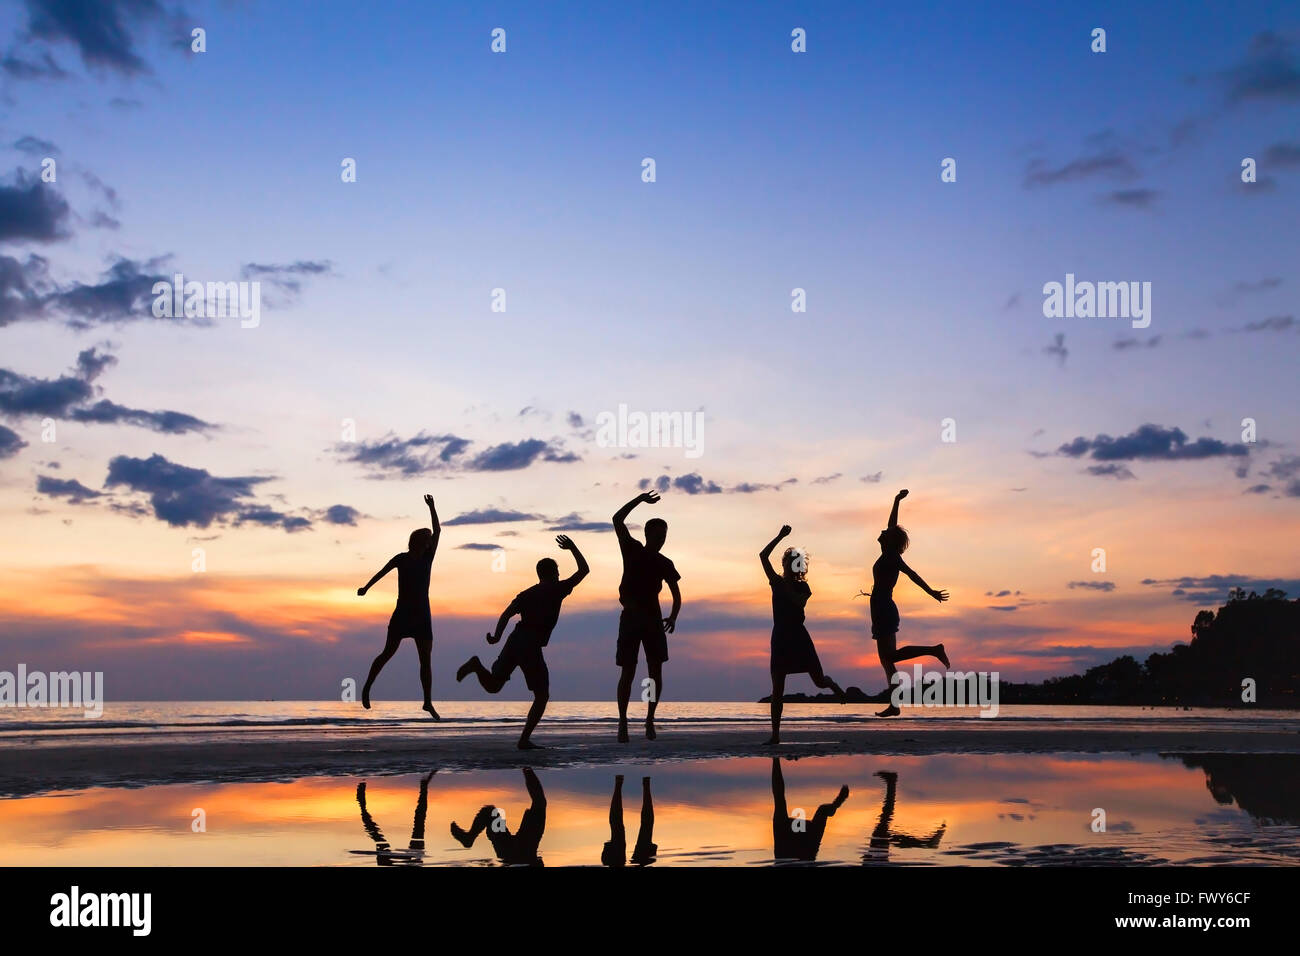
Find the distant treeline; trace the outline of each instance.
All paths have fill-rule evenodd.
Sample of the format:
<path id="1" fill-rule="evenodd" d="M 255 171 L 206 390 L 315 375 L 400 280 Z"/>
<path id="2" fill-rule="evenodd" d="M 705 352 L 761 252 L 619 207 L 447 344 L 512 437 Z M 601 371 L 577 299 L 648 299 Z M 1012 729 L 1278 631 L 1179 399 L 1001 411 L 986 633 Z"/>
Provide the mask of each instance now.
<path id="1" fill-rule="evenodd" d="M 999 704 L 1042 704 L 1160 706 L 1254 706 L 1272 708 L 1300 708 L 1300 600 L 1288 601 L 1285 592 L 1270 588 L 1261 595 L 1238 588 L 1230 591 L 1228 602 L 1217 611 L 1199 610 L 1191 627 L 1191 643 L 1175 645 L 1169 652 L 1150 654 L 1144 663 L 1127 654 L 1077 675 L 1051 678 L 1039 683 L 999 682 Z M 846 689 L 850 702 L 882 702 L 888 699 L 887 691 L 869 695 L 854 687 Z M 830 695 L 788 694 L 786 702 L 831 702 Z M 1254 703 L 1243 700 L 1243 681 L 1254 680 Z"/>

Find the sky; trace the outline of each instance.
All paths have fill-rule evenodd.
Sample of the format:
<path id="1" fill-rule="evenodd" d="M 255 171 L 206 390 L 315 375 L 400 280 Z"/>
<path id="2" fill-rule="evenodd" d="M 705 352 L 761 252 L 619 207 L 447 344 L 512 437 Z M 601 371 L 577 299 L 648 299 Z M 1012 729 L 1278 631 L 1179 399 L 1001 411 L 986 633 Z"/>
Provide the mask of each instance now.
<path id="1" fill-rule="evenodd" d="M 1232 586 L 1300 592 L 1297 264 L 1300 259 L 1300 12 L 1291 4 L 925 4 L 378 4 L 25 0 L 0 9 L 0 652 L 0 669 L 103 670 L 109 699 L 334 699 L 382 647 L 396 580 L 356 593 L 427 518 L 421 496 L 434 494 L 445 527 L 432 578 L 435 701 L 480 697 L 451 675 L 533 573 L 561 531 L 578 541 L 593 571 L 567 602 L 548 651 L 555 699 L 612 697 L 620 562 L 609 516 L 646 487 L 666 489 L 631 519 L 664 518 L 685 601 L 665 672 L 664 698 L 753 700 L 766 691 L 771 607 L 757 553 L 784 523 L 810 555 L 808 624 L 826 668 L 841 684 L 882 688 L 864 599 L 879 532 L 901 487 L 911 566 L 952 598 L 941 606 L 905 581 L 898 587 L 902 643 L 944 642 L 955 666 L 1034 681 L 1185 641 L 1197 609 L 1218 607 Z M 198 282 L 259 282 L 259 319 L 154 316 L 154 285 L 179 273 Z M 1067 278 L 1149 288 L 1149 326 L 1124 316 L 1045 316 L 1045 285 Z M 597 424 L 620 408 L 700 417 L 697 448 L 610 445 Z M 405 646 L 375 687 L 378 698 L 418 697 L 415 651 Z"/>

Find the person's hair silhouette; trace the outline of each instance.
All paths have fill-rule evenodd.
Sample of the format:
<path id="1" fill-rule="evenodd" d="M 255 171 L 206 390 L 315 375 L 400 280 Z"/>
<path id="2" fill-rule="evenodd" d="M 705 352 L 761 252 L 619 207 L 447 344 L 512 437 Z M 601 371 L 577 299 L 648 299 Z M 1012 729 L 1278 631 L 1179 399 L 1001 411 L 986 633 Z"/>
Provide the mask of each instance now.
<path id="1" fill-rule="evenodd" d="M 927 837 L 917 837 L 909 834 L 892 832 L 892 822 L 896 804 L 897 772 L 881 771 L 875 774 L 885 781 L 886 790 L 877 824 L 872 833 L 862 858 L 864 865 L 879 865 L 889 863 L 890 846 L 902 848 L 937 848 L 946 832 L 946 821 Z"/>
<path id="2" fill-rule="evenodd" d="M 415 641 L 420 663 L 420 677 L 424 696 L 423 707 L 435 721 L 441 718 L 431 702 L 431 668 L 432 632 L 428 592 L 431 568 L 440 538 L 440 525 L 432 495 L 425 494 L 424 498 L 431 515 L 431 528 L 421 528 L 410 532 L 408 550 L 395 556 L 363 586 L 356 593 L 363 597 L 371 587 L 393 569 L 398 570 L 398 597 L 388 628 L 384 649 L 373 661 L 362 691 L 362 706 L 370 709 L 370 691 L 375 680 L 384 666 L 393 656 L 404 638 L 410 637 Z"/>
<path id="3" fill-rule="evenodd" d="M 780 728 L 786 677 L 792 674 L 807 673 L 818 688 L 830 688 L 843 703 L 844 691 L 823 670 L 811 637 L 804 623 L 806 604 L 812 593 L 806 581 L 808 558 L 806 552 L 788 547 L 782 556 L 782 571 L 779 575 L 770 564 L 770 556 L 776 545 L 791 533 L 790 525 L 784 525 L 773 539 L 760 552 L 759 557 L 772 592 L 773 626 L 770 649 L 770 674 L 772 683 L 771 710 L 771 736 L 767 743 L 773 745 L 780 743 Z"/>
<path id="4" fill-rule="evenodd" d="M 911 542 L 906 530 L 897 524 L 900 501 L 909 494 L 905 488 L 896 495 L 887 526 L 878 537 L 882 554 L 873 565 L 873 586 L 869 596 L 873 638 L 877 644 L 878 657 L 887 677 L 888 687 L 892 689 L 897 662 L 922 656 L 935 656 L 946 668 L 950 664 L 943 645 L 897 647 L 897 634 L 900 624 L 900 615 L 892 595 L 901 571 L 938 602 L 948 600 L 948 591 L 933 589 L 903 561 L 902 554 Z M 876 716 L 885 717 L 896 716 L 901 712 L 892 702 Z"/>
<path id="5" fill-rule="evenodd" d="M 624 521 L 639 503 L 657 504 L 661 496 L 652 491 L 637 496 L 618 510 L 612 518 L 623 561 L 623 573 L 619 588 L 620 603 L 623 609 L 620 616 L 615 664 L 621 668 L 617 691 L 619 717 L 618 741 L 628 742 L 627 711 L 636 670 L 639 650 L 644 645 L 647 668 L 652 685 L 647 703 L 645 730 L 647 739 L 655 739 L 654 715 L 662 695 L 662 664 L 668 660 L 667 634 L 674 631 L 681 604 L 679 585 L 680 576 L 671 560 L 661 553 L 667 532 L 667 523 L 655 517 L 645 523 L 645 543 L 634 540 Z M 668 617 L 663 618 L 658 595 L 666 581 L 672 596 L 672 608 Z"/>
<path id="6" fill-rule="evenodd" d="M 404 851 L 393 849 L 368 811 L 366 801 L 366 782 L 362 781 L 357 786 L 356 797 L 363 826 L 375 844 L 374 853 L 377 865 L 383 866 L 404 865 L 422 865 L 425 849 L 424 836 L 428 802 L 428 788 L 430 780 L 436 772 L 436 768 L 421 779 L 419 792 L 408 849 Z M 351 851 L 358 854 L 367 851 Z"/>
<path id="7" fill-rule="evenodd" d="M 498 693 L 510 679 L 516 667 L 522 671 L 528 688 L 535 694 L 517 747 L 522 750 L 538 748 L 530 739 L 549 702 L 549 672 L 543 653 L 558 619 L 562 602 L 588 574 L 589 566 L 575 543 L 562 533 L 555 538 L 559 548 L 572 551 L 578 570 L 566 580 L 560 580 L 558 565 L 552 558 L 538 560 L 536 567 L 539 583 L 518 594 L 501 614 L 494 633 L 486 634 L 487 643 L 497 644 L 511 616 L 518 614 L 520 619 L 490 670 L 486 669 L 476 654 L 457 669 L 456 678 L 458 683 L 471 673 L 475 674 L 483 688 L 490 693 Z"/>
<path id="8" fill-rule="evenodd" d="M 777 861 L 793 860 L 810 862 L 816 860 L 828 821 L 848 798 L 850 792 L 848 786 L 842 786 L 832 802 L 820 805 L 810 819 L 797 807 L 795 816 L 791 816 L 787 805 L 785 785 L 779 757 L 773 757 L 772 762 L 771 783 L 774 803 L 773 816 L 773 832 L 774 856 Z"/>
<path id="9" fill-rule="evenodd" d="M 547 801 L 542 785 L 531 768 L 522 768 L 525 784 L 531 800 L 530 806 L 524 812 L 517 830 L 512 833 L 508 827 L 503 810 L 491 805 L 485 805 L 478 811 L 468 831 L 452 822 L 450 827 L 453 837 L 467 849 L 472 847 L 480 834 L 485 833 L 498 859 L 505 865 L 542 866 L 543 862 L 539 854 L 539 846 L 545 830 Z"/>
<path id="10" fill-rule="evenodd" d="M 603 845 L 601 860 L 605 866 L 616 868 L 625 866 L 628 861 L 623 812 L 622 791 L 624 776 L 620 774 L 615 776 L 615 785 L 611 800 L 609 816 L 611 839 Z M 651 778 L 647 776 L 642 778 L 642 803 L 637 841 L 630 860 L 636 866 L 647 866 L 654 862 L 657 856 L 657 844 L 653 843 L 654 813 L 650 784 Z"/>

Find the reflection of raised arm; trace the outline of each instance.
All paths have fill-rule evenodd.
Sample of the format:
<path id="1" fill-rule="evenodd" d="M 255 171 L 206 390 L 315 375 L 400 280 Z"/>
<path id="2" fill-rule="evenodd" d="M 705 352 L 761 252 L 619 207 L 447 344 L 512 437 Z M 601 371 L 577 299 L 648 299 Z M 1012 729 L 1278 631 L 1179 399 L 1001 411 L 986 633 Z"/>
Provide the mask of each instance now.
<path id="1" fill-rule="evenodd" d="M 897 526 L 898 522 L 898 516 L 900 501 L 908 495 L 908 490 L 904 489 L 899 491 L 894 500 L 888 523 L 888 527 L 892 528 Z"/>
<path id="2" fill-rule="evenodd" d="M 525 784 L 534 808 L 540 808 L 545 806 L 546 802 L 546 797 L 542 786 L 534 771 L 530 768 L 524 768 L 522 770 L 525 780 Z"/>
<path id="3" fill-rule="evenodd" d="M 486 638 L 487 642 L 491 644 L 495 644 L 499 642 L 507 624 L 512 617 L 519 612 L 518 601 L 517 596 L 507 607 L 500 616 L 494 633 L 487 633 Z"/>
<path id="4" fill-rule="evenodd" d="M 931 588 L 913 569 L 900 559 L 899 560 L 900 570 L 905 574 L 924 591 L 937 601 L 942 602 L 948 600 L 948 593 L 944 590 L 938 590 Z"/>
<path id="5" fill-rule="evenodd" d="M 432 495 L 426 494 L 424 499 L 429 509 L 431 517 L 431 528 L 432 534 L 429 549 L 431 555 L 436 553 L 440 537 L 440 523 Z"/>
<path id="6" fill-rule="evenodd" d="M 396 556 L 386 563 L 363 587 L 359 588 L 357 592 L 358 596 L 364 596 L 369 589 L 378 581 L 397 566 L 397 557 Z"/>
<path id="7" fill-rule="evenodd" d="M 781 578 L 774 570 L 770 562 L 770 557 L 777 544 L 791 533 L 791 526 L 783 525 L 777 535 L 764 547 L 759 556 L 768 580 L 775 583 Z"/>
<path id="8" fill-rule="evenodd" d="M 658 492 L 649 491 L 639 495 L 620 508 L 613 516 L 613 522 L 616 534 L 621 540 L 630 536 L 625 524 L 625 520 L 637 505 L 643 502 L 651 504 L 657 503 L 660 499 Z"/>
<path id="9" fill-rule="evenodd" d="M 586 577 L 590 570 L 587 561 L 571 538 L 566 535 L 557 535 L 556 542 L 561 549 L 571 551 L 577 566 L 577 571 L 567 579 L 567 583 L 570 588 L 574 587 Z"/>

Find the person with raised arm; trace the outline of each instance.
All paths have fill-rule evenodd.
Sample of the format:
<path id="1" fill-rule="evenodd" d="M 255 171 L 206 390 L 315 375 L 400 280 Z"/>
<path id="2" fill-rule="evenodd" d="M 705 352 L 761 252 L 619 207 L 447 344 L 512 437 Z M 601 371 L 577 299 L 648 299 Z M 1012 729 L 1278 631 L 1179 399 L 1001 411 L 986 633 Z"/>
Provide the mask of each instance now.
<path id="1" fill-rule="evenodd" d="M 431 701 L 431 660 L 432 640 L 431 617 L 428 593 L 432 565 L 440 538 L 440 525 L 433 497 L 427 494 L 423 497 L 431 515 L 431 528 L 419 528 L 410 533 L 407 551 L 396 555 L 356 592 L 363 597 L 373 585 L 395 568 L 398 573 L 398 594 L 395 608 L 389 622 L 385 647 L 373 661 L 362 691 L 362 707 L 370 708 L 370 690 L 381 670 L 396 652 L 402 640 L 409 636 L 414 640 L 419 657 L 421 681 L 424 699 L 422 708 L 435 720 L 441 719 Z"/>
<path id="2" fill-rule="evenodd" d="M 806 579 L 808 568 L 808 554 L 801 549 L 787 547 L 782 556 L 782 574 L 777 574 L 770 562 L 770 556 L 777 545 L 791 533 L 790 525 L 783 525 L 779 532 L 760 552 L 759 557 L 772 592 L 773 628 L 771 636 L 770 673 L 772 682 L 771 711 L 772 734 L 766 744 L 775 745 L 780 743 L 780 726 L 786 677 L 792 674 L 807 673 L 817 687 L 831 689 L 840 701 L 844 700 L 844 691 L 824 672 L 811 637 L 804 623 L 806 604 L 812 593 Z"/>
<path id="3" fill-rule="evenodd" d="M 576 573 L 561 581 L 557 563 L 550 557 L 537 561 L 536 569 L 539 583 L 518 594 L 501 614 L 494 633 L 488 633 L 485 638 L 490 645 L 498 643 L 510 619 L 517 614 L 520 619 L 490 670 L 484 666 L 476 654 L 457 669 L 456 678 L 458 683 L 471 673 L 475 674 L 483 688 L 490 693 L 498 693 L 510 679 L 516 667 L 523 673 L 527 687 L 535 694 L 517 747 L 521 750 L 540 749 L 531 740 L 531 735 L 543 715 L 549 700 L 549 672 L 543 652 L 557 623 L 562 602 L 587 575 L 590 569 L 578 546 L 567 536 L 562 534 L 555 538 L 560 548 L 571 552 L 577 565 Z"/>
<path id="4" fill-rule="evenodd" d="M 617 689 L 619 721 L 618 741 L 628 742 L 627 711 L 640 648 L 644 647 L 648 674 L 652 685 L 647 702 L 645 733 L 648 740 L 656 739 L 654 719 L 658 703 L 662 698 L 662 664 L 668 660 L 667 634 L 674 631 L 681 605 L 680 576 L 671 560 L 661 553 L 667 532 L 667 522 L 653 517 L 644 524 L 645 544 L 631 537 L 625 522 L 632 510 L 641 503 L 656 504 L 661 498 L 655 491 L 648 491 L 629 501 L 615 513 L 612 519 L 623 560 L 623 573 L 619 588 L 619 598 L 623 609 L 620 616 L 615 664 L 622 669 Z M 673 597 L 670 615 L 663 618 L 658 597 L 666 581 Z"/>
<path id="5" fill-rule="evenodd" d="M 895 496 L 887 527 L 877 538 L 882 553 L 873 566 L 873 586 L 869 596 L 873 638 L 877 644 L 878 655 L 891 689 L 898 662 L 922 656 L 934 656 L 947 668 L 950 664 L 943 645 L 897 647 L 897 634 L 900 624 L 900 615 L 892 594 L 901 571 L 935 600 L 941 603 L 948 600 L 948 591 L 931 588 L 902 558 L 910 543 L 908 532 L 897 523 L 900 501 L 909 494 L 905 488 Z M 876 714 L 880 717 L 897 716 L 901 711 L 891 702 L 889 706 Z"/>

